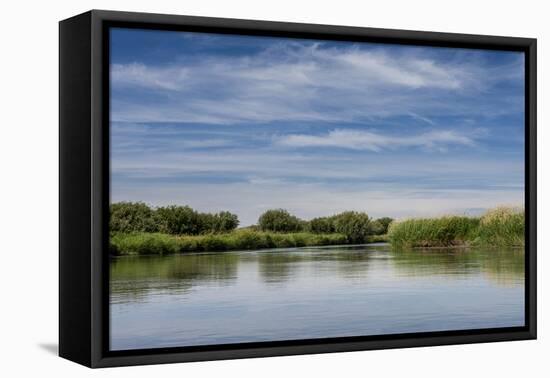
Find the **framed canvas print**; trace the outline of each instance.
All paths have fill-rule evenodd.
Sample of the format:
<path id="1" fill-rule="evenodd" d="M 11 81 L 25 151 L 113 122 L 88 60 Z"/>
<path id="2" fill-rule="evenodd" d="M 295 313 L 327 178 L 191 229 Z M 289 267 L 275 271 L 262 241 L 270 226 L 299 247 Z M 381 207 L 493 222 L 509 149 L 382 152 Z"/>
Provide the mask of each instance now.
<path id="1" fill-rule="evenodd" d="M 60 22 L 60 356 L 88 366 L 99 367 L 529 339 L 536 338 L 536 40 L 532 39 L 102 11 L 92 11 Z"/>

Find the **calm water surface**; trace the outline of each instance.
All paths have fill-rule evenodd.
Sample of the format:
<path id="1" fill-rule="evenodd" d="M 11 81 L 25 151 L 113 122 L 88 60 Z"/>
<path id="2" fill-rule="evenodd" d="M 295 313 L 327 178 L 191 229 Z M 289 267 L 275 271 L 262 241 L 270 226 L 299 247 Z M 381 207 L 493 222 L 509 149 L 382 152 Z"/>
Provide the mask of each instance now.
<path id="1" fill-rule="evenodd" d="M 273 250 L 191 254 L 162 257 L 124 257 L 111 260 L 111 350 L 314 338 L 518 326 L 524 325 L 524 253 L 517 250 L 431 250 L 393 251 L 385 244 L 365 246 L 313 247 Z"/>

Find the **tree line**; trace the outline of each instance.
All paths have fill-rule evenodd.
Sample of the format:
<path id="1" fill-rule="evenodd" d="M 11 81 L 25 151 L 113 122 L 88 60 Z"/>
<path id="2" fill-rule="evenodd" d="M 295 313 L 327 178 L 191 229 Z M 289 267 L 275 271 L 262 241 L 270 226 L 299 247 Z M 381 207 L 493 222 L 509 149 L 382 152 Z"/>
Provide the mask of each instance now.
<path id="1" fill-rule="evenodd" d="M 388 227 L 392 220 L 391 218 L 385 217 L 374 220 L 365 212 L 347 211 L 331 216 L 314 218 L 309 221 L 302 220 L 283 209 L 272 209 L 265 212 L 259 217 L 258 224 L 258 228 L 263 231 L 284 232 L 309 232 L 319 234 L 323 234 L 338 233 L 346 235 L 350 242 L 361 242 L 365 240 L 367 236 L 374 235 L 382 235 L 387 233 Z"/>
<path id="2" fill-rule="evenodd" d="M 135 232 L 157 232 L 176 235 L 196 235 L 208 233 L 220 233 L 229 232 L 237 228 L 239 224 L 237 215 L 224 211 L 216 213 L 204 213 L 198 212 L 188 206 L 171 206 L 152 208 L 145 204 L 140 202 L 135 203 L 131 202 L 118 202 L 110 205 L 110 232 L 130 233 Z"/>
<path id="3" fill-rule="evenodd" d="M 141 202 L 119 202 L 110 205 L 110 231 L 122 233 L 148 232 L 152 233 L 156 232 L 177 235 L 197 235 L 213 233 L 227 233 L 236 229 L 239 225 L 238 216 L 227 211 L 223 211 L 216 213 L 201 213 L 188 206 L 169 206 L 153 208 Z M 249 227 L 254 230 L 283 233 L 306 232 L 317 234 L 328 234 L 337 233 L 345 235 L 349 242 L 361 242 L 371 235 L 382 235 L 386 234 L 392 219 L 387 217 L 374 220 L 364 212 L 348 211 L 325 217 L 318 217 L 307 221 L 299 218 L 283 209 L 273 209 L 265 211 L 259 218 L 257 225 Z"/>

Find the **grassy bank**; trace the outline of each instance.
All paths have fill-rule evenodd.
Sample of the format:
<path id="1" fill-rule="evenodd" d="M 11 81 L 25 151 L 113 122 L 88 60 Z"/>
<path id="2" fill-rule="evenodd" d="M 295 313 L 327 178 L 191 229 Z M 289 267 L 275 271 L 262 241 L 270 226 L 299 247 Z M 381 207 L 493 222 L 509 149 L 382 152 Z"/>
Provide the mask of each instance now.
<path id="1" fill-rule="evenodd" d="M 257 225 L 234 230 L 239 221 L 227 211 L 214 214 L 199 213 L 187 207 L 174 207 L 152 209 L 142 204 L 121 203 L 114 207 L 111 223 L 119 226 L 111 228 L 110 251 L 111 255 L 159 255 L 190 252 L 244 250 L 369 243 L 389 241 L 394 247 L 406 247 L 499 246 L 519 247 L 524 245 L 524 232 L 525 228 L 524 213 L 523 209 L 499 207 L 489 211 L 480 217 L 449 216 L 400 220 L 392 222 L 391 218 L 381 218 L 373 222 L 366 213 L 345 212 L 328 217 L 315 218 L 306 222 L 281 209 L 269 210 L 262 214 Z M 159 222 L 157 228 L 151 227 L 142 213 L 151 214 L 151 219 Z M 195 224 L 196 219 L 202 220 Z"/>
<path id="2" fill-rule="evenodd" d="M 309 246 L 318 246 L 348 244 L 348 240 L 345 235 L 336 233 L 326 234 L 317 234 L 305 232 L 289 233 L 280 233 L 244 230 L 238 230 L 229 233 L 221 234 L 211 234 L 192 236 L 177 236 L 159 233 L 115 233 L 111 235 L 110 244 L 110 251 L 112 255 L 158 255 L 190 252 L 213 251 L 248 250 L 271 248 L 283 248 Z M 385 235 L 370 236 L 366 242 L 375 242 L 386 241 Z"/>
<path id="3" fill-rule="evenodd" d="M 490 210 L 481 217 L 447 216 L 436 218 L 410 219 L 394 222 L 389 226 L 388 237 L 391 244 L 398 247 L 441 247 L 474 245 L 497 246 L 523 246 L 525 225 L 524 218 L 524 211 L 520 209 L 502 207 Z"/>

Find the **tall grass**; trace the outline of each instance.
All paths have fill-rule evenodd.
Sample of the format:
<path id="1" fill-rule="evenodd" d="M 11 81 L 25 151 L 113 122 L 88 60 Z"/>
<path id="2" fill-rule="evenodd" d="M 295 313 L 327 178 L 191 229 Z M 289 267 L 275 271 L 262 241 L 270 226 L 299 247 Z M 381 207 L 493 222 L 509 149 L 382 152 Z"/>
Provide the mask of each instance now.
<path id="1" fill-rule="evenodd" d="M 280 233 L 243 230 L 238 230 L 230 233 L 220 234 L 211 234 L 192 236 L 176 236 L 158 233 L 115 233 L 110 236 L 110 252 L 114 255 L 133 255 L 154 254 L 159 255 L 175 253 L 210 251 L 249 250 L 271 248 L 281 248 L 346 244 L 348 239 L 342 234 L 315 234 L 306 232 L 292 233 Z"/>
<path id="2" fill-rule="evenodd" d="M 472 238 L 479 225 L 479 219 L 461 216 L 447 216 L 439 218 L 409 219 L 401 221 L 394 221 L 389 227 L 388 236 L 389 240 L 392 245 L 408 247 L 428 247 L 443 246 L 462 245 Z"/>
<path id="3" fill-rule="evenodd" d="M 524 246 L 525 242 L 525 217 L 524 210 L 519 208 L 499 207 L 486 212 L 481 218 L 477 236 L 474 242 L 480 244 L 514 246 Z"/>
<path id="4" fill-rule="evenodd" d="M 152 254 L 159 255 L 170 254 L 178 252 L 180 248 L 175 238 L 169 235 L 157 233 L 116 233 L 111 235 L 110 240 L 110 253 L 114 255 L 123 255 L 127 254 L 144 255 Z"/>
<path id="5" fill-rule="evenodd" d="M 447 216 L 436 218 L 428 218 L 410 219 L 391 222 L 388 233 L 388 239 L 392 245 L 400 247 L 439 247 L 475 245 L 514 246 L 524 246 L 524 211 L 520 209 L 501 207 L 490 210 L 480 217 L 452 216 Z"/>

